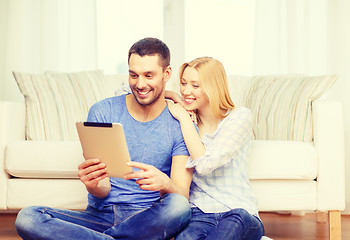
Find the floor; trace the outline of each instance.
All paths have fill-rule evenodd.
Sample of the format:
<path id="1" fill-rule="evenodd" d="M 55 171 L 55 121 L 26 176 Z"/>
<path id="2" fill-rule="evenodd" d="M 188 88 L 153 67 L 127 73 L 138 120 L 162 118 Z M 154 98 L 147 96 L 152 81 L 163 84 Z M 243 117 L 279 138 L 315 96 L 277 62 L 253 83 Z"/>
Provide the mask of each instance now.
<path id="1" fill-rule="evenodd" d="M 261 213 L 260 216 L 264 224 L 267 236 L 275 240 L 324 240 L 328 239 L 328 227 L 327 223 L 316 223 L 316 215 L 311 213 L 303 216 L 296 216 L 287 214 L 265 213 Z M 0 213 L 0 240 L 17 240 L 21 239 L 16 233 L 14 225 L 16 214 L 14 213 L 10 214 L 4 213 Z M 342 216 L 342 239 L 350 239 L 350 215 Z"/>

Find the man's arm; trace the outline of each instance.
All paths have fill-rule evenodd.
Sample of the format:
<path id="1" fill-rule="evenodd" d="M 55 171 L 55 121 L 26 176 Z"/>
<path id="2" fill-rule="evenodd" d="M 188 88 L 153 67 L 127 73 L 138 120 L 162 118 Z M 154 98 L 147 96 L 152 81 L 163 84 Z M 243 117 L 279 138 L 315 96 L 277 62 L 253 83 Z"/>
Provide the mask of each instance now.
<path id="1" fill-rule="evenodd" d="M 78 175 L 86 187 L 87 191 L 92 195 L 98 198 L 102 198 L 106 197 L 109 193 L 111 189 L 109 178 L 107 175 L 107 171 L 106 166 L 103 162 L 102 164 L 99 159 L 88 159 L 80 164 L 78 167 Z"/>
<path id="2" fill-rule="evenodd" d="M 191 168 L 186 168 L 186 163 L 188 159 L 188 156 L 185 156 L 181 155 L 179 156 L 174 156 L 172 160 L 171 177 L 172 182 L 174 183 L 175 189 L 171 190 L 172 189 L 167 190 L 170 192 L 175 192 L 179 193 L 183 195 L 187 198 L 189 197 L 190 183 L 191 185 L 193 169 Z"/>
<path id="3" fill-rule="evenodd" d="M 192 169 L 186 169 L 185 165 L 189 156 L 174 156 L 172 163 L 171 177 L 170 178 L 164 173 L 152 165 L 136 162 L 129 162 L 128 165 L 137 168 L 141 171 L 136 171 L 132 173 L 124 175 L 124 179 L 128 180 L 131 179 L 138 179 L 136 182 L 141 189 L 153 191 L 159 191 L 161 195 L 169 193 L 176 193 L 181 194 L 187 198 L 189 197 L 189 190 L 192 178 Z"/>

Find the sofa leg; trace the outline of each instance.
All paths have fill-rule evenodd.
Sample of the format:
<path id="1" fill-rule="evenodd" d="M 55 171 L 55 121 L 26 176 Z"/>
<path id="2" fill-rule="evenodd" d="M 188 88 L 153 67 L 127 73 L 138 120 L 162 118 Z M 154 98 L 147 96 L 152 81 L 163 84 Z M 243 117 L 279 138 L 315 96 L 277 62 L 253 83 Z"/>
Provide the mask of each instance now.
<path id="1" fill-rule="evenodd" d="M 341 240 L 341 215 L 340 211 L 329 211 L 329 239 L 332 240 Z"/>
<path id="2" fill-rule="evenodd" d="M 328 219 L 328 215 L 327 212 L 322 211 L 321 213 L 321 211 L 317 211 L 316 214 L 317 223 L 326 223 Z"/>

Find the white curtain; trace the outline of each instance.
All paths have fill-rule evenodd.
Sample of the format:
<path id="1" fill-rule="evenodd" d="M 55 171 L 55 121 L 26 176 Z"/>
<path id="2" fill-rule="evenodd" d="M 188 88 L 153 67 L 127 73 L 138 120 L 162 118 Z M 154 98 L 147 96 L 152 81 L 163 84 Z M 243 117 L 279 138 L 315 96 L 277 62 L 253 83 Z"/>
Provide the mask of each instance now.
<path id="1" fill-rule="evenodd" d="M 329 34 L 328 25 L 329 14 L 328 9 L 328 0 L 265 0 L 263 1 L 256 1 L 255 28 L 255 40 L 253 61 L 254 63 L 253 69 L 253 74 L 283 74 L 287 73 L 300 74 L 328 74 L 331 70 L 329 64 L 329 42 L 328 38 Z"/>
<path id="2" fill-rule="evenodd" d="M 2 87 L 2 99 L 18 101 L 22 98 L 12 75 L 12 71 L 17 71 L 35 73 L 42 73 L 47 70 L 58 71 L 75 71 L 96 69 L 96 11 L 95 0 L 3 0 L 2 6 L 6 7 L 5 24 L 2 24 L 2 33 L 5 40 L 4 54 L 0 58 L 0 62 L 4 63 L 0 84 Z"/>

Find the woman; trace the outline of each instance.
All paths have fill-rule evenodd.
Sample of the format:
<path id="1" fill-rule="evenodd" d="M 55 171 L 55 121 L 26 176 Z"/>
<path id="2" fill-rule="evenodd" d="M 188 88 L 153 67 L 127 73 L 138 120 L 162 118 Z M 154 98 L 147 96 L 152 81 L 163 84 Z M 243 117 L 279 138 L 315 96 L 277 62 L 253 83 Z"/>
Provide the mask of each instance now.
<path id="1" fill-rule="evenodd" d="M 202 57 L 182 65 L 180 69 L 180 90 L 183 100 L 181 104 L 169 102 L 168 107 L 173 116 L 179 120 L 185 141 L 190 154 L 187 164 L 187 168 L 194 168 L 193 181 L 191 187 L 189 200 L 192 206 L 192 219 L 187 228 L 177 236 L 176 240 L 189 239 L 260 239 L 264 234 L 264 227 L 258 216 L 257 202 L 251 188 L 247 174 L 247 161 L 252 133 L 252 119 L 250 110 L 243 107 L 235 107 L 229 95 L 226 74 L 223 66 L 218 60 L 208 57 Z M 168 97 L 176 102 L 175 92 L 167 92 Z M 198 132 L 192 121 L 193 119 L 197 125 Z"/>

